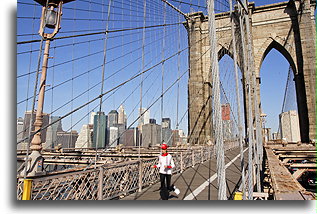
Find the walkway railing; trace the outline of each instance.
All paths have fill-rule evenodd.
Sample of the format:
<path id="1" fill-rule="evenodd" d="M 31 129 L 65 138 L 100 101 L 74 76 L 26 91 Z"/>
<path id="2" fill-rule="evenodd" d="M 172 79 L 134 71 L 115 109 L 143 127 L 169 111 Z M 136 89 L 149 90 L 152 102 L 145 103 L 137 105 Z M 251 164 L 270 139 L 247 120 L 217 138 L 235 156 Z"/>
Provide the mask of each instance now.
<path id="1" fill-rule="evenodd" d="M 144 159 L 130 161 L 122 163 L 117 163 L 110 165 L 103 165 L 96 168 L 71 172 L 60 172 L 53 175 L 47 175 L 39 177 L 35 177 L 32 179 L 31 200 L 101 200 L 114 199 L 142 189 L 157 182 L 159 179 L 159 173 L 157 169 L 151 167 L 157 163 L 157 158 L 142 158 Z M 174 173 L 181 173 L 187 168 L 191 167 L 208 160 L 212 158 L 214 153 L 214 147 L 210 146 L 201 147 L 193 147 L 189 150 L 176 151 L 172 153 L 174 159 L 175 165 Z M 23 184 L 23 179 L 17 178 L 17 199 L 22 200 Z M 227 143 L 226 150 L 228 150 L 238 146 L 238 142 Z"/>

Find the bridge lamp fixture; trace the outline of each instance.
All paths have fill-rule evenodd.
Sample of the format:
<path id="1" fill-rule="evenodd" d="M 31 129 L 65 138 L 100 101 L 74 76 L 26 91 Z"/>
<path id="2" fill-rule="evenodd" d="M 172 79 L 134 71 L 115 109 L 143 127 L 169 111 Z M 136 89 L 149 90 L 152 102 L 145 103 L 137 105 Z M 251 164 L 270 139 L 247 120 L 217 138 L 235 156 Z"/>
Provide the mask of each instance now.
<path id="1" fill-rule="evenodd" d="M 75 0 L 33 0 L 38 3 L 42 6 L 42 11 L 40 28 L 39 33 L 43 38 L 48 39 L 52 39 L 58 32 L 61 27 L 60 25 L 62 13 L 62 5 L 71 2 Z M 54 30 L 50 33 L 45 33 L 45 28 L 48 28 Z"/>

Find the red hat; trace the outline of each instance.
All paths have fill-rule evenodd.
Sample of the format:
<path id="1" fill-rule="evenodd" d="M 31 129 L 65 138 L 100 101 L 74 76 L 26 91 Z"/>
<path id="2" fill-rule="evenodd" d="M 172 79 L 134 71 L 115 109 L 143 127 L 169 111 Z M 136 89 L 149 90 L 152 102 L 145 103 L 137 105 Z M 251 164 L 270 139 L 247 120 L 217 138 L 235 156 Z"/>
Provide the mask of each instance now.
<path id="1" fill-rule="evenodd" d="M 162 144 L 161 149 L 166 150 L 168 147 L 166 144 Z"/>

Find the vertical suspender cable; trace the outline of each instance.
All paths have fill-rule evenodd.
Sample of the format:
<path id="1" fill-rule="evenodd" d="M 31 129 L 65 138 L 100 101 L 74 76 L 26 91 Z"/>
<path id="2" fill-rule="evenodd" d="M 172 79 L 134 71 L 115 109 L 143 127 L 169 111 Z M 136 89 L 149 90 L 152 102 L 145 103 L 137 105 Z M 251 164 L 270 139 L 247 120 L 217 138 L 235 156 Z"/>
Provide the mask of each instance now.
<path id="1" fill-rule="evenodd" d="M 177 66 L 177 78 L 179 78 L 180 72 L 180 49 L 181 45 L 180 40 L 181 40 L 180 37 L 181 33 L 180 31 L 180 27 L 178 27 L 178 49 Z M 176 130 L 180 129 L 179 128 L 179 120 L 178 122 L 179 118 L 179 91 L 180 83 L 178 80 L 177 87 L 177 102 L 176 106 L 177 104 L 176 113 Z M 178 21 L 180 24 L 181 20 L 181 16 L 179 15 L 178 15 Z M 179 5 L 179 9 L 181 10 L 181 2 Z"/>
<path id="2" fill-rule="evenodd" d="M 253 169 L 253 161 L 252 157 L 253 153 L 252 151 L 253 135 L 251 130 L 253 130 L 252 119 L 251 97 L 250 94 L 250 85 L 248 68 L 247 64 L 248 58 L 246 55 L 245 46 L 245 34 L 243 18 L 243 11 L 242 7 L 243 5 L 238 4 L 238 6 L 240 14 L 239 19 L 240 23 L 241 45 L 242 49 L 243 65 L 244 75 L 244 79 L 246 90 L 247 97 L 245 99 L 249 100 L 248 101 L 248 106 L 246 107 L 248 111 L 248 119 L 247 117 L 248 125 L 247 133 L 248 145 L 248 164 L 247 179 L 248 183 L 247 187 L 248 193 L 248 198 L 252 200 L 253 190 L 253 177 L 252 173 Z M 245 201 L 246 197 L 245 191 L 243 194 L 243 198 Z"/>
<path id="3" fill-rule="evenodd" d="M 145 35 L 146 17 L 146 0 L 144 0 L 143 21 L 142 41 L 142 72 L 144 71 L 145 67 Z M 143 122 L 140 123 L 140 126 L 144 125 L 144 115 L 143 115 L 144 113 L 142 109 L 142 105 L 143 89 L 143 74 L 141 74 L 140 92 L 140 121 L 143 121 Z M 138 156 L 140 162 L 140 151 L 141 137 L 141 133 L 139 136 L 138 151 Z M 139 128 L 142 130 L 142 127 Z"/>
<path id="4" fill-rule="evenodd" d="M 212 77 L 213 95 L 212 97 L 214 113 L 213 118 L 215 130 L 215 136 L 217 155 L 217 171 L 218 177 L 217 175 L 218 187 L 218 200 L 227 200 L 226 193 L 226 189 L 224 159 L 223 137 L 222 122 L 221 108 L 220 97 L 220 81 L 219 74 L 218 55 L 216 49 L 217 45 L 216 36 L 215 22 L 214 7 L 214 0 L 208 0 L 208 17 L 209 29 L 210 47 L 210 51 L 211 65 L 210 70 Z"/>
<path id="5" fill-rule="evenodd" d="M 232 42 L 233 49 L 233 55 L 234 63 L 235 79 L 236 95 L 236 99 L 238 110 L 237 108 L 238 118 L 238 134 L 240 149 L 241 171 L 242 181 L 242 192 L 245 193 L 245 175 L 244 156 L 243 147 L 242 134 L 242 130 L 241 111 L 240 101 L 239 82 L 239 78 L 237 65 L 236 46 L 235 30 L 234 23 L 233 15 L 232 0 L 230 0 L 229 5 L 230 3 L 230 8 L 231 28 L 232 39 L 233 43 Z"/>
<path id="6" fill-rule="evenodd" d="M 110 13 L 111 6 L 112 0 L 109 0 L 108 7 L 106 26 L 105 36 L 104 43 L 103 58 L 102 71 L 102 75 L 101 90 L 100 94 L 103 94 L 104 85 L 105 77 L 104 79 L 105 73 L 106 55 L 107 46 L 108 34 L 109 25 Z M 98 143 L 100 132 L 100 119 L 102 107 L 103 100 L 102 102 L 102 96 L 100 96 L 100 100 L 99 107 L 97 128 L 96 139 L 95 137 L 96 141 L 95 150 L 96 150 L 95 155 L 95 162 L 94 167 L 96 168 L 97 161 L 97 157 Z"/>
<path id="7" fill-rule="evenodd" d="M 254 145 L 254 156 L 256 167 L 256 177 L 257 191 L 259 192 L 261 191 L 260 174 L 260 164 L 259 155 L 261 136 L 259 116 L 259 109 L 257 91 L 256 80 L 254 66 L 254 62 L 252 46 L 252 40 L 250 28 L 250 24 L 249 15 L 245 13 L 246 29 L 248 43 L 249 63 L 249 73 L 250 77 L 251 93 L 253 93 L 254 101 L 254 109 L 255 113 L 254 114 L 256 130 L 256 145 Z M 248 9 L 247 0 L 245 0 L 246 9 L 247 7 Z M 253 116 L 252 119 L 253 121 Z"/>
<path id="8" fill-rule="evenodd" d="M 163 98 L 164 86 L 164 75 L 165 63 L 164 59 L 165 55 L 165 44 L 166 28 L 165 23 L 166 25 L 166 4 L 164 4 L 163 16 L 164 22 L 163 32 L 162 47 L 162 74 L 161 95 L 161 140 L 163 143 L 163 123 L 162 125 L 163 119 L 163 108 L 164 102 Z"/>

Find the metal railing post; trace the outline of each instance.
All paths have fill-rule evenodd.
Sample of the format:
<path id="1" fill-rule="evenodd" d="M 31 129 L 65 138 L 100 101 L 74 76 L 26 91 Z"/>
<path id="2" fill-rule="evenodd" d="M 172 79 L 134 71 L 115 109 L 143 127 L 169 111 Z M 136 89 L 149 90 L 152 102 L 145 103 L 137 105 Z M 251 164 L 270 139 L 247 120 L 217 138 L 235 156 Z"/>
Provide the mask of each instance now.
<path id="1" fill-rule="evenodd" d="M 103 176 L 104 170 L 102 166 L 101 166 L 99 170 L 99 175 L 98 182 L 99 180 L 98 185 L 98 200 L 103 200 Z"/>
<path id="2" fill-rule="evenodd" d="M 140 160 L 139 163 L 139 190 L 137 191 L 141 192 L 142 190 L 142 160 Z"/>
<path id="3" fill-rule="evenodd" d="M 180 170 L 181 174 L 183 171 L 183 166 L 184 168 L 183 163 L 183 152 L 181 152 L 180 159 L 180 168 L 181 166 Z"/>
<path id="4" fill-rule="evenodd" d="M 195 159 L 194 154 L 194 150 L 192 150 L 192 167 L 196 166 L 195 165 Z"/>
<path id="5" fill-rule="evenodd" d="M 23 189 L 22 200 L 31 200 L 32 183 L 32 179 L 25 179 L 23 185 Z"/>

